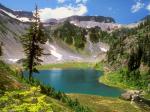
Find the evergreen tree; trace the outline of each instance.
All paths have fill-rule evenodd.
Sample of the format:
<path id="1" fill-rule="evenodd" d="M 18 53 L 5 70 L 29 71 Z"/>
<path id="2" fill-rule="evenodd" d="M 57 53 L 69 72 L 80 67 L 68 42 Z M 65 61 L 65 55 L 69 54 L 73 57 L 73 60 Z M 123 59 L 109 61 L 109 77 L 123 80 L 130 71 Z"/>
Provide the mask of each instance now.
<path id="1" fill-rule="evenodd" d="M 0 55 L 1 57 L 3 53 L 2 50 L 3 43 L 1 41 L 0 44 Z"/>
<path id="2" fill-rule="evenodd" d="M 39 11 L 38 13 L 38 8 L 36 5 L 36 10 L 33 17 L 33 22 L 28 31 L 23 37 L 22 40 L 23 45 L 25 54 L 26 54 L 26 58 L 24 62 L 24 65 L 25 69 L 29 71 L 29 79 L 30 83 L 32 80 L 32 76 L 33 72 L 38 72 L 38 70 L 36 68 L 37 65 L 41 65 L 39 64 L 43 61 L 39 58 L 43 55 L 43 48 L 41 47 L 43 43 L 44 45 L 47 40 L 45 34 L 44 29 L 41 22 L 40 23 Z"/>

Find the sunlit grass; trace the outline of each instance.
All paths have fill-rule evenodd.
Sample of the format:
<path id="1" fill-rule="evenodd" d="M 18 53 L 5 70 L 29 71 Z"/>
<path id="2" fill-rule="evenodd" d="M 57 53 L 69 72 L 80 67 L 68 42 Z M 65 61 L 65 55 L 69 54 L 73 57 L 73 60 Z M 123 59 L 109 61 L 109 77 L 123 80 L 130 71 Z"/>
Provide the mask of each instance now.
<path id="1" fill-rule="evenodd" d="M 97 69 L 101 68 L 99 66 L 101 66 L 101 63 L 98 67 L 95 67 L 96 63 L 92 63 L 82 62 L 67 62 L 65 63 L 60 63 L 50 64 L 38 66 L 36 67 L 40 70 L 44 70 L 55 69 L 64 69 L 73 68 L 84 69 L 89 68 L 93 69 Z"/>
<path id="2" fill-rule="evenodd" d="M 138 108 L 136 105 L 137 104 L 130 104 L 130 102 L 129 101 L 125 101 L 118 98 L 112 98 L 97 96 L 87 95 L 73 94 L 69 94 L 69 96 L 73 99 L 77 98 L 77 100 L 78 98 L 80 102 L 85 105 L 92 109 L 95 112 L 146 112 L 141 110 L 143 109 Z"/>
<path id="3" fill-rule="evenodd" d="M 117 70 L 116 72 L 106 73 L 99 78 L 99 80 L 100 82 L 110 86 L 116 87 L 128 90 L 129 89 L 138 89 L 136 87 L 129 85 L 126 84 L 121 81 L 120 82 L 121 78 L 120 76 L 121 76 L 119 72 Z"/>

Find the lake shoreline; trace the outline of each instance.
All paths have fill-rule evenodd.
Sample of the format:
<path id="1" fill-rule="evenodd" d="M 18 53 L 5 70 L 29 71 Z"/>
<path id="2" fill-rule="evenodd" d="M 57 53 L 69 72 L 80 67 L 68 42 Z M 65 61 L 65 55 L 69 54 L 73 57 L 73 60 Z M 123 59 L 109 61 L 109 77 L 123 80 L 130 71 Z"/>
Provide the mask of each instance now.
<path id="1" fill-rule="evenodd" d="M 64 69 L 75 68 L 80 69 L 93 68 L 95 64 L 94 62 L 63 62 L 65 63 L 61 63 L 49 64 L 37 66 L 37 69 L 40 70 L 44 70 L 59 69 Z"/>
<path id="2" fill-rule="evenodd" d="M 83 91 L 79 92 L 78 90 L 73 92 L 69 90 L 69 93 L 77 93 L 93 95 L 111 97 L 118 97 L 124 92 L 122 92 L 123 90 L 119 88 L 113 87 L 108 86 L 102 83 L 98 83 L 100 82 L 98 80 L 101 75 L 102 77 L 103 71 L 103 64 L 101 63 L 96 64 L 94 63 L 90 63 L 76 62 L 73 62 L 69 63 L 65 63 L 50 65 L 52 64 L 47 65 L 43 65 L 38 67 L 44 74 L 49 74 L 49 73 L 56 74 L 57 77 L 62 77 L 58 75 L 60 74 L 59 73 L 63 74 L 63 78 L 64 76 L 64 72 L 67 72 L 69 69 L 69 73 L 74 74 L 74 76 L 71 76 L 68 74 L 70 76 L 68 77 L 73 77 L 78 80 L 73 83 L 80 81 L 79 83 L 80 83 L 86 88 L 88 88 Z M 89 91 L 92 87 L 94 90 L 94 91 L 88 92 L 87 93 L 89 87 Z M 59 90 L 58 85 L 57 88 L 52 84 L 52 86 L 58 90 Z M 41 77 L 46 77 L 46 75 L 42 76 L 41 74 L 40 79 L 41 79 L 43 78 Z M 101 90 L 103 87 L 107 89 L 104 90 Z M 77 82 L 76 86 L 80 85 L 78 83 Z M 56 79 L 59 80 L 61 84 L 61 80 L 60 79 Z M 98 75 L 91 75 L 93 74 L 97 73 L 96 74 Z M 48 72 L 49 70 L 53 70 L 49 72 Z M 88 75 L 86 77 L 86 74 L 90 74 Z M 52 77 L 56 77 L 54 76 L 52 75 Z M 80 77 L 79 79 L 76 77 Z M 88 85 L 87 87 L 84 85 Z M 68 89 L 67 91 L 64 91 L 67 93 Z M 82 74 L 83 74 L 85 75 L 82 76 Z M 83 77 L 78 76 L 80 75 Z M 46 80 L 47 79 L 42 79 L 44 80 Z M 48 73 L 46 73 L 47 70 Z M 74 70 L 75 74 L 73 72 Z M 95 87 L 93 86 L 94 84 L 95 86 Z M 80 72 L 82 73 L 77 73 Z M 53 82 L 54 84 L 54 79 Z M 80 87 L 79 88 L 82 90 Z M 112 94 L 109 93 L 111 92 Z M 72 78 L 71 80 L 73 80 Z M 66 81 L 65 83 L 67 83 Z M 81 83 L 85 83 L 83 84 Z M 61 85 L 63 85 L 62 83 Z M 101 92 L 98 92 L 99 91 Z"/>

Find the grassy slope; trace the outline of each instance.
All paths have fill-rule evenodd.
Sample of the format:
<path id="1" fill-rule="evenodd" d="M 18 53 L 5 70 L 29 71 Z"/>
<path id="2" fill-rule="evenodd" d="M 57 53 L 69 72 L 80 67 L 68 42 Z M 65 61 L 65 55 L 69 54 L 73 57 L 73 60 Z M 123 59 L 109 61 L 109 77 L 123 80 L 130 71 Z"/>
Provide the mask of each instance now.
<path id="1" fill-rule="evenodd" d="M 70 108 L 59 101 L 56 100 L 50 97 L 48 97 L 44 95 L 39 92 L 40 91 L 39 88 L 33 87 L 30 86 L 24 83 L 16 77 L 17 74 L 12 70 L 11 70 L 9 66 L 1 61 L 0 62 L 0 111 L 4 112 L 13 111 L 21 112 L 27 110 L 33 112 L 37 112 L 40 110 L 45 110 L 45 112 L 52 112 L 50 111 L 57 112 L 72 112 L 72 110 Z M 37 94 L 34 94 L 35 93 Z"/>
<path id="2" fill-rule="evenodd" d="M 100 82 L 110 86 L 116 87 L 128 90 L 129 89 L 138 89 L 136 88 L 135 87 L 130 85 L 125 85 L 124 83 L 120 83 L 122 82 L 118 80 L 120 80 L 120 76 L 119 72 L 114 72 L 106 73 L 105 71 L 105 74 L 99 78 L 99 80 Z"/>
<path id="3" fill-rule="evenodd" d="M 11 69 L 10 68 L 10 67 L 1 61 L 0 62 L 0 89 L 7 89 L 5 90 L 10 89 L 18 89 L 22 87 L 20 86 L 24 86 L 19 82 L 18 78 L 15 77 L 16 73 Z"/>
<path id="4" fill-rule="evenodd" d="M 126 83 L 125 83 L 122 81 L 120 81 L 121 79 L 119 71 L 114 71 L 116 72 L 108 72 L 110 73 L 105 72 L 105 74 L 99 78 L 99 82 L 103 83 L 110 86 L 116 87 L 127 90 L 138 90 L 138 86 L 134 86 L 130 84 Z M 144 98 L 149 99 L 150 99 L 150 93 L 147 93 L 145 92 Z"/>
<path id="5" fill-rule="evenodd" d="M 82 69 L 89 68 L 93 68 L 95 64 L 96 63 L 92 63 L 80 62 L 68 62 L 66 63 L 61 63 L 53 64 L 43 65 L 36 67 L 40 70 L 44 70 L 53 69 L 62 69 L 75 68 Z"/>
<path id="6" fill-rule="evenodd" d="M 146 111 L 145 111 L 140 108 L 135 104 L 132 104 L 131 106 L 130 102 L 126 101 L 116 98 L 101 97 L 99 96 L 84 95 L 74 94 L 69 94 L 70 97 L 74 99 L 76 98 L 79 99 L 80 102 L 84 104 L 90 108 L 95 112 L 148 112 Z"/>

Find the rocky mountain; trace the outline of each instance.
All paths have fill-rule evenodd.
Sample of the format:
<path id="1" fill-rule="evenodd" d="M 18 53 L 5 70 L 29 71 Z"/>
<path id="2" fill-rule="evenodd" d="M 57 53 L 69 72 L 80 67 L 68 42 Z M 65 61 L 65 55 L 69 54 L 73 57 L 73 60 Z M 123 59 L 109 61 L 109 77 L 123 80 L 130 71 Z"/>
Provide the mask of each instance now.
<path id="1" fill-rule="evenodd" d="M 48 33 L 48 39 L 47 43 L 43 46 L 45 50 L 45 52 L 50 54 L 52 55 L 45 56 L 41 58 L 44 60 L 44 63 L 56 62 L 69 61 L 86 61 L 84 60 L 92 61 L 96 59 L 100 60 L 105 58 L 106 53 L 109 49 L 109 43 L 110 43 L 112 39 L 110 37 L 112 31 L 118 29 L 122 27 L 122 25 L 115 23 L 114 19 L 110 17 L 96 16 L 74 16 L 59 20 L 54 19 L 50 19 L 44 22 L 45 28 Z M 21 59 L 25 57 L 23 50 L 21 41 L 21 37 L 26 31 L 26 30 L 30 25 L 31 24 L 30 19 L 32 18 L 32 14 L 31 12 L 21 11 L 15 11 L 8 8 L 0 4 L 0 40 L 3 44 L 3 59 L 6 61 L 10 63 L 14 63 Z"/>
<path id="2" fill-rule="evenodd" d="M 109 29 L 112 30 L 117 29 L 123 26 L 121 25 L 116 23 L 114 19 L 110 17 L 98 16 L 72 16 L 70 17 L 58 20 L 56 19 L 50 19 L 43 22 L 47 25 L 57 25 L 63 23 L 67 21 L 74 25 L 79 26 L 77 27 L 88 28 L 99 27 L 103 30 L 105 30 L 105 31 Z"/>
<path id="3" fill-rule="evenodd" d="M 78 22 L 83 21 L 91 21 L 98 22 L 103 23 L 101 22 L 106 23 L 115 23 L 115 20 L 114 19 L 110 17 L 98 16 L 72 16 L 67 18 L 66 18 L 63 20 L 72 21 L 80 21 Z"/>
<path id="4" fill-rule="evenodd" d="M 2 13 L 0 13 L 0 41 L 2 42 L 3 46 L 2 45 L 3 49 L 3 56 L 4 60 L 8 61 L 9 62 L 15 62 L 16 60 L 21 58 L 25 56 L 24 55 L 21 51 L 23 51 L 21 42 L 20 41 L 20 36 L 25 33 L 25 29 L 29 27 L 29 24 L 26 24 L 21 22 L 6 15 Z"/>
<path id="5" fill-rule="evenodd" d="M 15 11 L 8 8 L 1 4 L 0 5 L 0 9 L 1 9 L 8 12 L 13 14 L 19 17 L 26 17 L 31 18 L 32 16 L 32 12 L 22 11 Z"/>
<path id="6" fill-rule="evenodd" d="M 33 13 L 32 12 L 22 11 L 16 11 L 8 8 L 1 4 L 0 5 L 0 13 L 2 13 L 6 15 L 10 15 L 9 16 L 15 19 L 17 19 L 23 22 L 30 22 L 33 15 Z"/>
<path id="7" fill-rule="evenodd" d="M 79 21 L 77 22 L 84 21 L 91 21 L 103 23 L 116 23 L 114 19 L 110 17 L 98 16 L 70 16 L 72 17 L 68 17 L 63 19 L 58 20 L 54 19 L 49 19 L 50 22 L 53 21 L 57 22 L 55 21 L 59 22 L 70 21 Z"/>
<path id="8" fill-rule="evenodd" d="M 69 21 L 70 23 L 75 25 L 79 27 L 86 28 L 91 28 L 97 26 L 101 28 L 103 30 L 111 29 L 112 30 L 120 28 L 122 26 L 119 24 L 115 23 L 115 20 L 114 19 L 110 17 L 98 16 L 72 16 L 70 17 L 58 20 L 53 18 L 54 19 L 48 19 L 44 21 L 42 21 L 45 25 L 46 26 L 56 25 L 66 22 L 64 21 Z M 0 13 L 2 13 L 11 17 L 12 18 L 16 19 L 22 22 L 32 22 L 31 19 L 33 15 L 33 13 L 32 12 L 22 11 L 15 11 L 4 6 L 5 5 L 0 4 Z"/>
<path id="9" fill-rule="evenodd" d="M 87 58 L 88 61 L 92 61 L 96 59 L 97 58 L 103 59 L 100 56 L 101 52 L 104 59 L 104 57 L 103 53 L 106 54 L 106 51 L 110 48 L 107 44 L 99 42 L 99 41 L 96 43 L 92 43 L 88 37 L 88 34 L 82 35 L 82 32 L 84 30 L 87 32 L 84 28 L 80 28 L 80 27 L 73 24 L 69 21 L 67 20 L 74 20 L 73 18 L 77 17 L 77 19 L 84 20 L 87 18 L 87 21 L 92 19 L 93 18 L 96 20 L 94 21 L 103 21 L 105 17 L 101 17 L 104 18 L 100 20 L 100 18 L 95 17 L 81 17 L 82 18 L 76 16 L 68 18 L 62 20 L 50 19 L 52 25 L 45 25 L 46 31 L 48 32 L 49 36 L 49 40 L 52 40 L 47 42 L 44 46 L 45 52 L 50 54 L 52 55 L 45 56 L 41 58 L 44 60 L 44 63 L 56 62 L 69 61 L 74 61 L 72 60 L 79 61 L 83 61 Z M 15 63 L 19 60 L 24 58 L 25 56 L 23 52 L 23 50 L 21 42 L 21 37 L 26 31 L 26 30 L 30 25 L 27 20 L 31 17 L 32 17 L 30 12 L 20 11 L 14 11 L 2 5 L 0 5 L 0 40 L 3 44 L 3 58 L 6 62 L 11 63 Z M 81 32 L 81 35 L 80 34 L 75 35 L 72 37 L 68 37 L 71 38 L 76 38 L 77 40 L 76 36 L 79 36 L 78 39 L 80 39 L 80 36 L 82 36 L 82 37 L 84 41 L 83 45 L 84 47 L 83 48 L 79 50 L 77 46 L 81 46 L 81 43 L 77 43 L 80 41 L 76 40 L 76 45 L 73 44 L 74 47 L 72 47 L 65 41 L 61 38 L 59 37 L 55 37 L 50 33 L 54 31 L 55 30 L 60 29 L 64 24 L 63 28 L 69 28 L 71 27 L 73 32 L 76 34 L 76 30 L 78 30 L 78 32 Z M 71 36 L 69 31 L 66 34 Z M 69 22 L 69 24 L 67 25 L 63 23 Z M 59 22 L 57 24 L 53 24 L 57 22 Z M 109 19 L 113 22 L 114 20 Z M 21 17 L 22 18 L 24 19 L 22 21 Z"/>
<path id="10" fill-rule="evenodd" d="M 24 58 L 25 58 L 25 54 L 24 54 L 22 45 L 21 41 L 21 37 L 26 31 L 30 24 L 29 24 L 22 22 L 19 21 L 1 13 L 0 16 L 0 42 L 2 42 L 3 55 L 2 57 L 5 62 L 10 63 L 15 63 L 20 60 Z M 54 40 L 53 42 L 47 42 L 43 47 L 45 51 L 46 54 L 50 54 L 52 55 L 47 55 L 41 58 L 45 61 L 42 63 L 47 63 L 63 61 L 70 60 L 79 60 L 83 59 L 82 56 L 75 52 L 70 49 L 65 43 Z"/>

